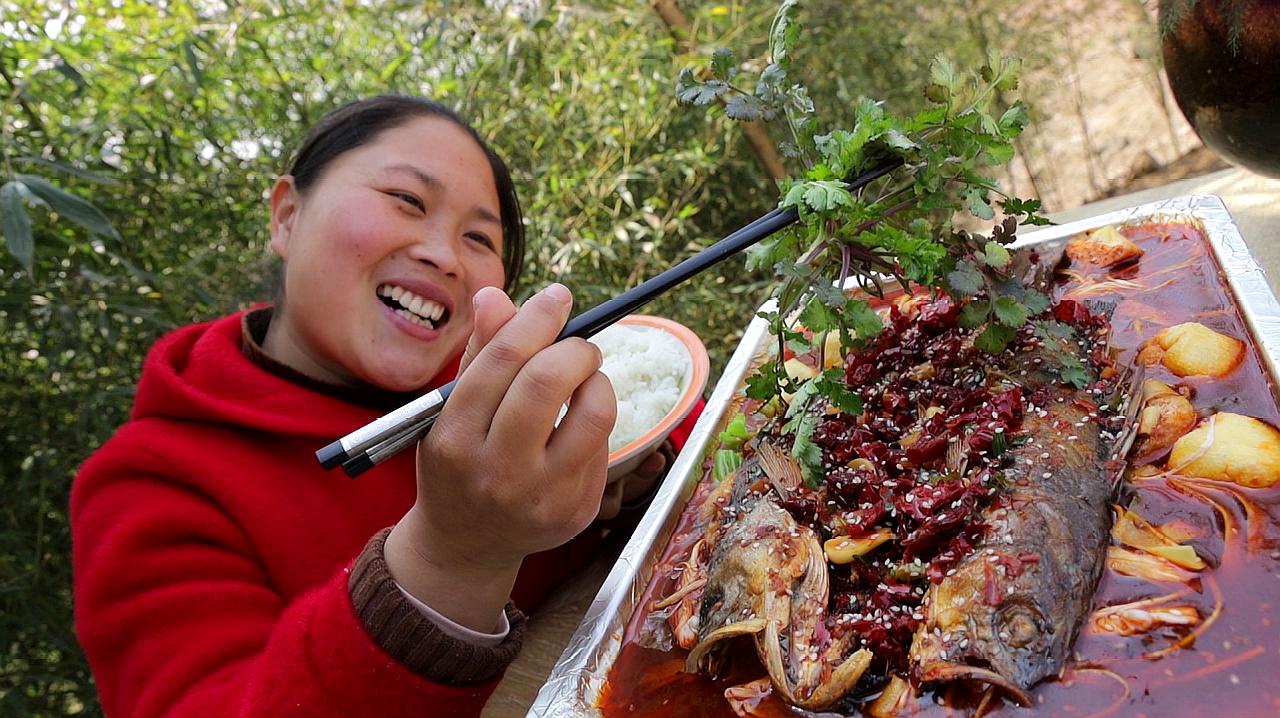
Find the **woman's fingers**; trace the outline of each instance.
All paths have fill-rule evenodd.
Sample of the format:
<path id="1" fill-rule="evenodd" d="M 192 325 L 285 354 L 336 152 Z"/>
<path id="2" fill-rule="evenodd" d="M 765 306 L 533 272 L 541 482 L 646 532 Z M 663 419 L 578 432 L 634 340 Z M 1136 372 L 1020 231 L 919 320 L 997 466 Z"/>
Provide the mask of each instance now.
<path id="1" fill-rule="evenodd" d="M 501 445 L 514 441 L 524 447 L 542 449 L 546 446 L 561 408 L 572 396 L 576 403 L 578 390 L 597 373 L 603 359 L 597 347 L 583 339 L 570 338 L 543 349 L 522 367 L 495 414 L 489 435 Z M 596 417 L 601 421 L 607 421 L 611 430 L 614 416 L 612 411 L 607 417 Z M 609 386 L 609 399 L 612 403 L 612 390 Z"/>
<path id="2" fill-rule="evenodd" d="M 607 472 L 608 440 L 616 419 L 617 405 L 612 386 L 605 374 L 597 372 L 584 381 L 572 395 L 567 413 L 553 433 L 546 447 L 548 465 L 553 466 L 572 466 L 604 450 L 604 460 L 599 471 L 599 478 L 602 483 Z"/>
<path id="3" fill-rule="evenodd" d="M 474 327 L 461 360 L 459 373 L 463 372 L 497 333 L 517 312 L 516 307 L 502 290 L 496 287 L 485 287 L 478 291 L 473 298 Z"/>
<path id="4" fill-rule="evenodd" d="M 447 417 L 462 430 L 487 433 L 493 416 L 516 377 L 530 358 L 553 342 L 566 323 L 572 306 L 572 296 L 564 285 L 552 284 L 528 300 L 479 351 L 469 365 L 467 373 L 460 378 L 441 418 L 441 424 Z"/>

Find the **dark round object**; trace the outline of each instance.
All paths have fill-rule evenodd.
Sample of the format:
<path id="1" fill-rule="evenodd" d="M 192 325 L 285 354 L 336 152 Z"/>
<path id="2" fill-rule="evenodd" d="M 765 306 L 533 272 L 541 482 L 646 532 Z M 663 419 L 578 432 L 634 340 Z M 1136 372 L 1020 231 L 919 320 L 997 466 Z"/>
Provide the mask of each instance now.
<path id="1" fill-rule="evenodd" d="M 1206 146 L 1231 162 L 1262 174 L 1280 178 L 1280 0 L 1159 0 L 1163 57 L 1170 85 L 1179 106 Z"/>

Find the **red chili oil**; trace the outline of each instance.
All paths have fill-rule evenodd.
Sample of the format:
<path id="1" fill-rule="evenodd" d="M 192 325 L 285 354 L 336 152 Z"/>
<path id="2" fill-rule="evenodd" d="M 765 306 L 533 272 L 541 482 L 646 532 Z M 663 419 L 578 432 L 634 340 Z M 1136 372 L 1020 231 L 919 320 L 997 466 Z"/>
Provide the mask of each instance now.
<path id="1" fill-rule="evenodd" d="M 1189 541 L 1211 566 L 1190 584 L 1158 584 L 1105 571 L 1094 598 L 1094 609 L 1186 591 L 1168 603 L 1195 605 L 1202 616 L 1214 619 L 1190 645 L 1157 658 L 1152 656 L 1188 634 L 1190 627 L 1164 628 L 1129 638 L 1101 632 L 1087 616 L 1063 678 L 1041 683 L 1031 691 L 1037 705 L 1026 709 L 1007 702 L 986 709 L 987 716 L 1131 716 L 1145 718 L 1206 715 L 1269 716 L 1280 714 L 1280 687 L 1273 682 L 1280 660 L 1280 584 L 1280 490 L 1253 490 L 1212 482 L 1186 482 L 1170 477 L 1127 484 L 1123 500 L 1154 525 L 1176 523 L 1195 535 Z M 1075 267 L 1053 287 L 1052 296 L 1060 308 L 1072 301 L 1100 300 L 1114 303 L 1111 344 L 1120 350 L 1117 366 L 1131 364 L 1140 345 L 1163 327 L 1194 320 L 1236 337 L 1250 336 L 1199 229 L 1193 225 L 1145 223 L 1120 228 L 1145 251 L 1140 262 L 1108 271 Z M 686 510 L 640 602 L 606 682 L 599 705 L 605 716 L 733 716 L 723 690 L 765 675 L 749 642 L 741 643 L 734 663 L 717 680 L 684 672 L 685 651 L 644 649 L 637 641 L 646 605 L 672 591 L 672 566 L 687 553 L 696 512 Z M 1224 410 L 1280 424 L 1275 389 L 1251 341 L 1242 364 L 1228 376 L 1216 379 L 1175 377 L 1159 365 L 1148 369 L 1147 377 L 1194 387 L 1192 402 L 1201 415 Z M 981 698 L 962 686 L 921 694 L 914 708 L 900 715 L 971 716 Z M 922 432 L 912 456 L 882 441 L 881 458 L 909 466 L 938 460 L 928 432 Z M 996 413 L 1005 431 L 1016 434 L 1022 401 L 1020 397 L 1006 397 Z M 772 696 L 752 711 L 757 716 L 798 715 Z M 858 471 L 835 471 L 827 478 L 857 496 Z M 820 521 L 821 506 L 788 506 L 801 521 Z M 937 305 L 925 319 L 945 334 L 948 308 Z M 969 432 L 970 449 L 981 456 L 990 433 Z M 874 370 L 849 368 L 850 383 L 869 381 Z M 958 561 L 967 540 L 963 531 L 949 534 Z M 892 416 L 902 402 L 886 391 L 883 410 Z M 833 603 L 840 600 L 840 569 L 833 571 Z M 938 513 L 921 510 L 917 529 Z M 705 481 L 689 503 L 695 507 L 710 481 Z M 829 431 L 844 440 L 847 427 L 830 426 Z M 968 398 L 990 408 L 995 397 Z M 949 397 L 948 414 L 955 417 L 957 397 Z M 1098 278 L 1129 281 L 1099 287 Z M 930 564 L 946 556 L 934 545 Z M 881 600 L 902 599 L 893 588 Z M 1223 537 L 1228 522 L 1239 530 Z M 1020 563 L 1034 562 L 1035 556 L 1018 557 Z M 1253 503 L 1252 517 L 1240 499 Z M 876 523 L 867 509 L 866 527 Z M 945 418 L 931 425 L 941 431 Z"/>

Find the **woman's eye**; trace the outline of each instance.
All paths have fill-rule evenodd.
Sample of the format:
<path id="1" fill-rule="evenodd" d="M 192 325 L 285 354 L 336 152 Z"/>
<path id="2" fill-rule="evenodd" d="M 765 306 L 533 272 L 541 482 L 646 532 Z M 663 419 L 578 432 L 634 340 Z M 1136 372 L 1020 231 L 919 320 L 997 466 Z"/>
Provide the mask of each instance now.
<path id="1" fill-rule="evenodd" d="M 469 233 L 465 236 L 491 249 L 494 247 L 492 240 L 486 235 L 478 233 Z"/>
<path id="2" fill-rule="evenodd" d="M 387 193 L 399 199 L 403 202 L 412 206 L 420 210 L 425 210 L 425 206 L 419 198 L 412 194 L 404 192 L 393 192 L 395 191 Z"/>

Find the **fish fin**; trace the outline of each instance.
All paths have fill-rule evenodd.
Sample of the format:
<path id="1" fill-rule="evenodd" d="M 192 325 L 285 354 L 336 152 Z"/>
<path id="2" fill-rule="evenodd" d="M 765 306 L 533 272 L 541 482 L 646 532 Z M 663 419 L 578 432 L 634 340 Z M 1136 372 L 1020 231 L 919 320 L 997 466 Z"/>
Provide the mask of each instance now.
<path id="1" fill-rule="evenodd" d="M 832 670 L 830 677 L 827 681 L 822 682 L 813 689 L 812 693 L 796 702 L 799 707 L 811 711 L 827 709 L 853 690 L 871 662 L 873 653 L 864 647 L 852 654 Z"/>
<path id="2" fill-rule="evenodd" d="M 1033 702 L 1029 693 L 1009 679 L 990 669 L 977 666 L 940 661 L 923 668 L 919 677 L 922 683 L 938 681 L 945 682 L 960 680 L 974 680 L 992 685 L 1003 690 L 1024 707 L 1031 707 Z"/>
<path id="3" fill-rule="evenodd" d="M 1119 408 L 1119 413 L 1124 416 L 1124 422 L 1120 433 L 1112 443 L 1107 458 L 1123 460 L 1128 454 L 1136 438 L 1139 424 L 1137 419 L 1143 405 L 1143 396 L 1142 387 L 1145 377 L 1145 365 L 1138 363 L 1127 368 L 1118 378 L 1112 401 L 1119 400 L 1123 402 Z"/>
<path id="4" fill-rule="evenodd" d="M 1010 271 L 1011 275 L 1021 279 L 1023 285 L 1043 292 L 1047 291 L 1055 273 L 1065 255 L 1066 241 L 1036 244 L 1032 247 L 1027 247 L 1013 253 L 1012 265 Z M 1037 261 L 1032 263 L 1030 258 L 1033 251 L 1037 256 Z"/>
<path id="5" fill-rule="evenodd" d="M 723 640 L 738 636 L 756 634 L 765 629 L 767 623 L 764 618 L 754 618 L 720 627 L 709 634 L 691 649 L 686 661 L 686 673 L 699 673 L 704 660 L 713 648 Z"/>
<path id="6" fill-rule="evenodd" d="M 795 460 L 773 444 L 763 442 L 758 448 L 757 453 L 761 467 L 779 495 L 786 499 L 802 483 L 803 478 L 800 466 Z"/>
<path id="7" fill-rule="evenodd" d="M 949 444 L 945 454 L 945 464 L 947 469 L 959 476 L 963 476 L 967 466 L 968 460 L 968 456 L 965 442 L 953 442 Z"/>

